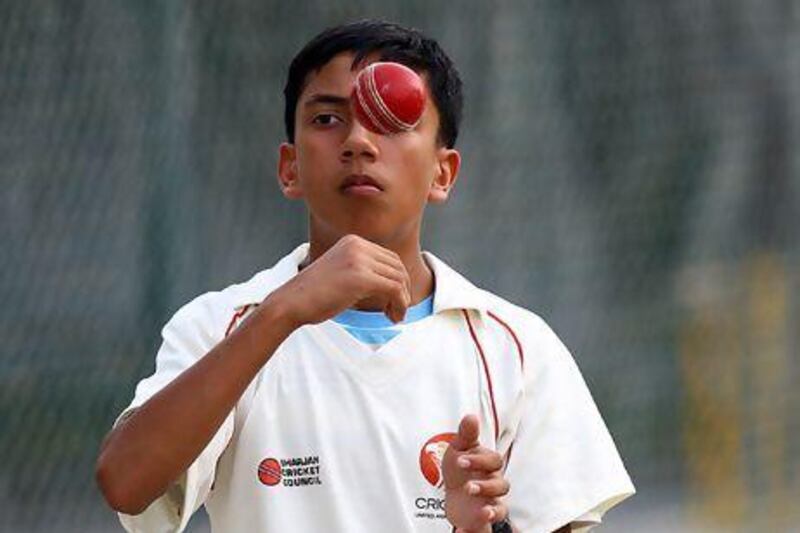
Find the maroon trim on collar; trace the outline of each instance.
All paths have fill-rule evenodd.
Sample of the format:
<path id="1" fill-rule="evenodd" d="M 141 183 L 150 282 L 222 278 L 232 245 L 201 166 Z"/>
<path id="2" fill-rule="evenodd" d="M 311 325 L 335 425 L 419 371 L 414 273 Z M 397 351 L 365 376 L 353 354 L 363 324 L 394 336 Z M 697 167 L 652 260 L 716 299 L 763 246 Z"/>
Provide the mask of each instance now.
<path id="1" fill-rule="evenodd" d="M 503 320 L 494 313 L 492 311 L 488 311 L 488 315 L 496 321 L 502 326 L 506 329 L 513 339 L 516 345 L 520 361 L 521 367 L 524 370 L 524 352 L 521 344 L 516 334 L 510 326 Z"/>
<path id="2" fill-rule="evenodd" d="M 491 404 L 494 426 L 494 436 L 496 442 L 499 437 L 499 425 L 493 389 L 493 386 L 490 373 L 482 346 L 478 339 L 467 311 L 463 309 L 461 309 L 469 329 L 470 333 L 480 355 L 485 374 L 487 381 Z"/>

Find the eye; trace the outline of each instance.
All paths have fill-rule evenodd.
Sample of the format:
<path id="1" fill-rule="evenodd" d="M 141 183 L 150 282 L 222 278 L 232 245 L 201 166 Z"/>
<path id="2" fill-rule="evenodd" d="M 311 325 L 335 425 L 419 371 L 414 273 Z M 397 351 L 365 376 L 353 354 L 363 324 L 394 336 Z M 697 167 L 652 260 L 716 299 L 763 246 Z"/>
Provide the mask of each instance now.
<path id="1" fill-rule="evenodd" d="M 329 126 L 337 123 L 342 122 L 342 119 L 336 115 L 331 113 L 320 113 L 313 116 L 312 123 L 324 126 Z"/>

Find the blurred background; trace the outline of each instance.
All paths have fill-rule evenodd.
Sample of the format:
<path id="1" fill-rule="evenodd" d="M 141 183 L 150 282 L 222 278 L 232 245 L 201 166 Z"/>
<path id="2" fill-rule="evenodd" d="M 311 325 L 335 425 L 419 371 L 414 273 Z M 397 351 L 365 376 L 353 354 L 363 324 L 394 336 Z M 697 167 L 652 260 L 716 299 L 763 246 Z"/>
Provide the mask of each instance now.
<path id="1" fill-rule="evenodd" d="M 467 105 L 459 146 L 465 159 L 460 181 L 449 205 L 430 209 L 424 244 L 477 283 L 542 314 L 571 348 L 595 396 L 640 493 L 607 516 L 604 531 L 796 531 L 800 518 L 800 206 L 800 3 L 791 0 L 527 1 L 284 2 L 245 0 L 210 2 L 4 0 L 0 5 L 0 333 L 0 531 L 118 531 L 93 482 L 93 465 L 101 438 L 131 399 L 136 381 L 152 372 L 162 325 L 180 305 L 204 291 L 222 288 L 274 263 L 305 237 L 305 210 L 280 196 L 275 179 L 277 145 L 283 140 L 282 89 L 289 62 L 305 41 L 330 24 L 376 16 L 417 27 L 439 40 L 461 68 Z M 189 530 L 208 531 L 201 515 Z"/>

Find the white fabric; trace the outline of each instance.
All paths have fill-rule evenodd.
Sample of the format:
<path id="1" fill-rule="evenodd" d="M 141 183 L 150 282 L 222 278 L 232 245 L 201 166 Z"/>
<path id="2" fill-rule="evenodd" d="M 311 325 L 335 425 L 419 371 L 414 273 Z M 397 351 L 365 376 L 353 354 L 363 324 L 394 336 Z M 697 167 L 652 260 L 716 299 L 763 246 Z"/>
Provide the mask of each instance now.
<path id="1" fill-rule="evenodd" d="M 423 457 L 433 482 L 437 473 L 434 459 L 444 449 L 431 437 L 455 431 L 462 416 L 470 412 L 480 415 L 482 443 L 506 455 L 513 444 L 506 472 L 512 488 L 507 500 L 513 527 L 522 532 L 551 531 L 579 518 L 597 523 L 606 510 L 635 491 L 572 357 L 545 323 L 535 315 L 475 287 L 428 252 L 424 255 L 436 279 L 433 316 L 408 325 L 402 333 L 378 349 L 379 357 L 362 355 L 373 352 L 332 321 L 298 329 L 283 343 L 255 379 L 215 437 L 175 486 L 139 516 L 120 516 L 124 527 L 130 532 L 182 531 L 192 512 L 205 503 L 214 532 L 340 531 L 451 532 L 441 508 L 443 493 L 422 474 Z M 140 405 L 222 340 L 233 316 L 254 305 L 297 273 L 297 265 L 307 256 L 308 245 L 302 245 L 276 265 L 245 283 L 200 297 L 181 309 L 163 330 L 164 342 L 158 354 L 155 374 L 140 383 L 130 409 Z M 489 379 L 462 310 L 466 309 L 484 352 Z M 504 320 L 516 334 L 524 351 L 524 371 L 513 337 L 492 315 Z M 261 481 L 258 466 L 267 458 L 284 464 L 276 470 L 265 467 Z M 495 430 L 493 404 L 500 424 Z"/>

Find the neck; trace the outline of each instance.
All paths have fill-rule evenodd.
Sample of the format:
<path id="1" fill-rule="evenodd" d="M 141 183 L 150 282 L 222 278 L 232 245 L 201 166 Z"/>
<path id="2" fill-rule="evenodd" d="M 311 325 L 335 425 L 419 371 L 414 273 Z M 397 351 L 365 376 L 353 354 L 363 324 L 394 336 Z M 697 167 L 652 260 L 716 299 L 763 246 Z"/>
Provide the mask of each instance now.
<path id="1" fill-rule="evenodd" d="M 379 245 L 398 254 L 406 269 L 410 278 L 411 306 L 419 303 L 431 294 L 434 289 L 434 275 L 422 257 L 418 234 L 415 238 L 409 239 L 405 242 L 394 242 L 388 243 L 372 241 Z M 337 242 L 339 237 L 332 239 L 315 238 L 313 230 L 310 236 L 310 244 L 309 255 L 302 266 L 306 266 L 321 256 Z M 375 299 L 369 298 L 356 303 L 354 307 L 360 310 L 380 310 L 381 306 Z"/>

